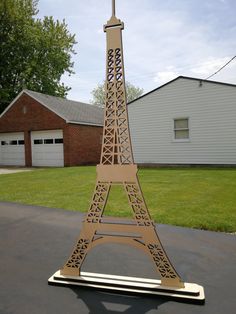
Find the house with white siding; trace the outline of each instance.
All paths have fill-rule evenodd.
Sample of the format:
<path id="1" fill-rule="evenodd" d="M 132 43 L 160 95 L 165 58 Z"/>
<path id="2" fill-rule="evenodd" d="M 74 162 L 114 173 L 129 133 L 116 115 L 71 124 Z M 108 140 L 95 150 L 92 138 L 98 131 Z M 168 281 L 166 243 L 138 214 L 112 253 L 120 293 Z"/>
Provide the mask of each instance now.
<path id="1" fill-rule="evenodd" d="M 144 95 L 129 104 L 128 107 L 130 127 L 135 162 L 139 164 L 155 164 L 164 165 L 168 164 L 205 165 L 236 165 L 236 85 L 181 76 Z"/>

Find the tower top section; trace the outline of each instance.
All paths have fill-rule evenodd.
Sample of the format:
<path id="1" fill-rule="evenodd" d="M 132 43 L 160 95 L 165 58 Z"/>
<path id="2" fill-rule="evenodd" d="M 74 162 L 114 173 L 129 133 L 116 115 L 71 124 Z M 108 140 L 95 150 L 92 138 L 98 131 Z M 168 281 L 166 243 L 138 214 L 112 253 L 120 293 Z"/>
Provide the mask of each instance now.
<path id="1" fill-rule="evenodd" d="M 104 32 L 106 32 L 108 28 L 119 28 L 123 30 L 124 28 L 124 24 L 121 20 L 116 17 L 116 4 L 115 0 L 112 0 L 112 15 L 110 19 L 107 23 L 108 24 L 104 25 Z"/>

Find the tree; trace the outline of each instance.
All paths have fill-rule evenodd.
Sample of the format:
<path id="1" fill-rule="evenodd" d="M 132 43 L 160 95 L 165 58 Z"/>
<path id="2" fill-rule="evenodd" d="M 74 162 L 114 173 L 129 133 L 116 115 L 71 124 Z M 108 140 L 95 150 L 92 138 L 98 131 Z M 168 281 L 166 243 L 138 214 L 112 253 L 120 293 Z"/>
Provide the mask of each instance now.
<path id="1" fill-rule="evenodd" d="M 44 93 L 56 96 L 65 97 L 70 88 L 60 82 L 62 74 L 66 73 L 73 74 L 73 63 L 70 56 L 75 53 L 73 49 L 75 43 L 75 35 L 71 35 L 67 29 L 67 26 L 64 20 L 62 22 L 54 21 L 52 17 L 46 17 L 42 20 L 34 18 L 38 12 L 37 8 L 38 0 L 0 0 L 0 102 L 0 113 L 20 91 L 25 88 Z"/>
<path id="2" fill-rule="evenodd" d="M 91 93 L 93 97 L 92 102 L 94 104 L 103 107 L 105 103 L 105 82 L 102 84 L 98 84 L 98 86 L 97 87 L 93 89 Z M 128 82 L 126 82 L 126 86 L 127 100 L 128 103 L 134 100 L 139 97 L 143 94 L 144 90 L 140 88 L 135 86 Z"/>

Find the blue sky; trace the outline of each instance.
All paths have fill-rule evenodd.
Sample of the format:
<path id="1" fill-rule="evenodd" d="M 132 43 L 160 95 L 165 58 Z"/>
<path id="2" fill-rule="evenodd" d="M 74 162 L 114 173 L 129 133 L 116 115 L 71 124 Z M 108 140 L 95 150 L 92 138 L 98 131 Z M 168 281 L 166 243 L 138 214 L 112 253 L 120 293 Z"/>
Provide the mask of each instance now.
<path id="1" fill-rule="evenodd" d="M 190 76 L 204 79 L 216 71 L 231 58 L 236 55 L 236 21 L 235 17 L 236 7 L 236 0 L 207 0 L 203 1 L 195 0 L 116 0 L 116 16 L 125 22 L 123 37 L 126 80 L 142 88 L 147 92 L 180 75 Z M 89 103 L 91 99 L 91 90 L 105 79 L 105 33 L 103 33 L 103 26 L 110 17 L 111 13 L 111 0 L 39 0 L 39 18 L 48 15 L 60 20 L 65 19 L 70 32 L 76 35 L 77 44 L 75 48 L 77 55 L 73 57 L 75 74 L 70 77 L 64 75 L 62 80 L 73 89 L 68 93 L 68 98 Z M 211 79 L 213 80 L 236 84 L 236 59 L 227 67 Z"/>

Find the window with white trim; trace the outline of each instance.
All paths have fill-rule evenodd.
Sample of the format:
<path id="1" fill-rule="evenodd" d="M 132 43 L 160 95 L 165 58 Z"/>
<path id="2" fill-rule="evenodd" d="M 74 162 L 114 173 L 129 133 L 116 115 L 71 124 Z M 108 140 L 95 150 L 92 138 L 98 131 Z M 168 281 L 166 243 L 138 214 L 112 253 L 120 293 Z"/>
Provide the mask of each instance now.
<path id="1" fill-rule="evenodd" d="M 174 140 L 188 140 L 189 138 L 189 119 L 187 118 L 182 118 L 180 119 L 174 119 Z"/>

